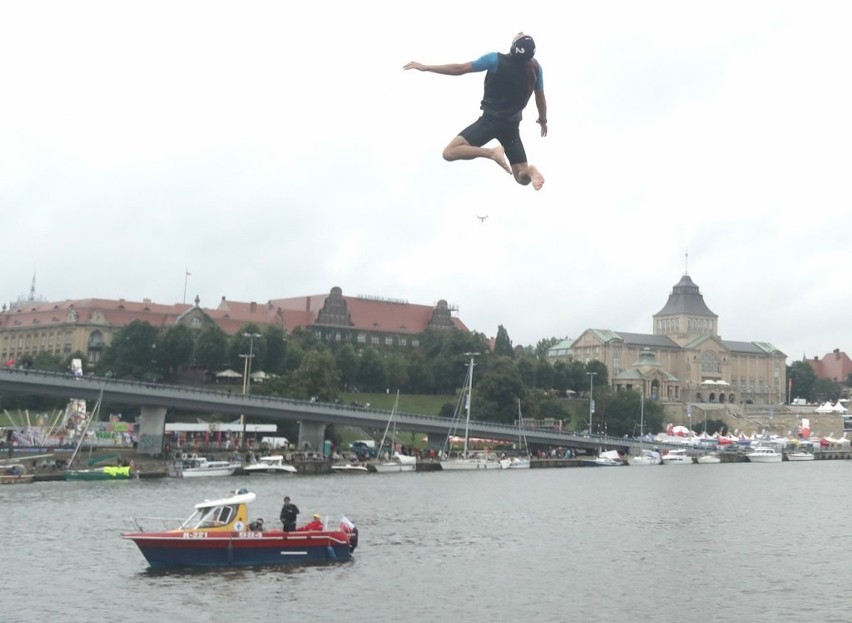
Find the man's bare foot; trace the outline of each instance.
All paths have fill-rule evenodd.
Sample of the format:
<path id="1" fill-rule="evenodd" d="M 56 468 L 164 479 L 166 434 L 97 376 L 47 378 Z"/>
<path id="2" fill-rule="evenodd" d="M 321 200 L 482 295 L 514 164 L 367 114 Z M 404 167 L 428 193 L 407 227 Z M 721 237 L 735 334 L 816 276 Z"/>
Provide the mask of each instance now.
<path id="1" fill-rule="evenodd" d="M 536 191 L 541 189 L 543 185 L 545 180 L 542 174 L 533 166 L 529 166 L 528 171 L 533 187 Z"/>
<path id="2" fill-rule="evenodd" d="M 508 173 L 513 173 L 506 159 L 505 154 L 505 150 L 502 145 L 498 145 L 498 146 L 492 149 L 490 158 L 496 162 Z"/>

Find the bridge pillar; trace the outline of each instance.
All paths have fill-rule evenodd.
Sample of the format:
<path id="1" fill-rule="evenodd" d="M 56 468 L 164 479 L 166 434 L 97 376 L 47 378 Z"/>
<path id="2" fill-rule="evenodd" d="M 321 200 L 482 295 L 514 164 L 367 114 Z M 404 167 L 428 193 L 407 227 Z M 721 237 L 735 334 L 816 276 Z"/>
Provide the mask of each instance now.
<path id="1" fill-rule="evenodd" d="M 323 448 L 325 432 L 327 425 L 323 423 L 299 421 L 299 431 L 298 450 L 305 450 L 306 448 L 316 452 L 322 452 Z"/>
<path id="2" fill-rule="evenodd" d="M 154 456 L 163 454 L 163 444 L 165 429 L 165 421 L 167 409 L 163 407 L 142 406 L 139 421 L 139 435 L 137 453 Z"/>

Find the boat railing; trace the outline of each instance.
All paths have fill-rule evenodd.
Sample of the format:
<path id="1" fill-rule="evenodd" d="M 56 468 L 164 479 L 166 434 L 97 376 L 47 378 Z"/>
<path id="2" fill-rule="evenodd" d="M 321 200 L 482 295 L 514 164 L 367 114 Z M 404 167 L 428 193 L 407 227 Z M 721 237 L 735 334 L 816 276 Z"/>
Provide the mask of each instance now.
<path id="1" fill-rule="evenodd" d="M 129 520 L 130 524 L 139 532 L 155 532 L 181 529 L 185 520 L 178 518 L 150 517 L 134 517 Z"/>

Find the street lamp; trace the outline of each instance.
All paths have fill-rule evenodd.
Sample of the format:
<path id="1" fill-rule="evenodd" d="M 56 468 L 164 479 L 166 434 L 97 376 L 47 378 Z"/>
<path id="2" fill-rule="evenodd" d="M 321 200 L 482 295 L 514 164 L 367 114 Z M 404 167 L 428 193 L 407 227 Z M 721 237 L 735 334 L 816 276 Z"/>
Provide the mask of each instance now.
<path id="1" fill-rule="evenodd" d="M 257 333 L 244 333 L 241 335 L 250 339 L 250 351 L 248 355 L 242 354 L 239 356 L 244 359 L 243 391 L 243 395 L 246 395 L 250 393 L 251 378 L 251 361 L 253 358 L 253 339 L 262 337 L 262 335 Z"/>
<path id="2" fill-rule="evenodd" d="M 592 418 L 594 411 L 594 400 L 593 396 L 594 380 L 594 376 L 598 373 L 594 372 L 586 372 L 590 377 L 590 384 L 589 407 L 589 434 L 592 435 Z"/>

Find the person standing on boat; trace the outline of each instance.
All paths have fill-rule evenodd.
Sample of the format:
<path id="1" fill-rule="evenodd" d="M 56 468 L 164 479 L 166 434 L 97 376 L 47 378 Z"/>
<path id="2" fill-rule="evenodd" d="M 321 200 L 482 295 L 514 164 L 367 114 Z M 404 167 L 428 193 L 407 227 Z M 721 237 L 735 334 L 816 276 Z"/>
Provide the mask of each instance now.
<path id="1" fill-rule="evenodd" d="M 280 519 L 282 522 L 284 531 L 295 531 L 296 527 L 297 517 L 300 511 L 296 505 L 292 504 L 289 497 L 285 496 L 283 500 L 284 503 L 281 510 Z"/>

